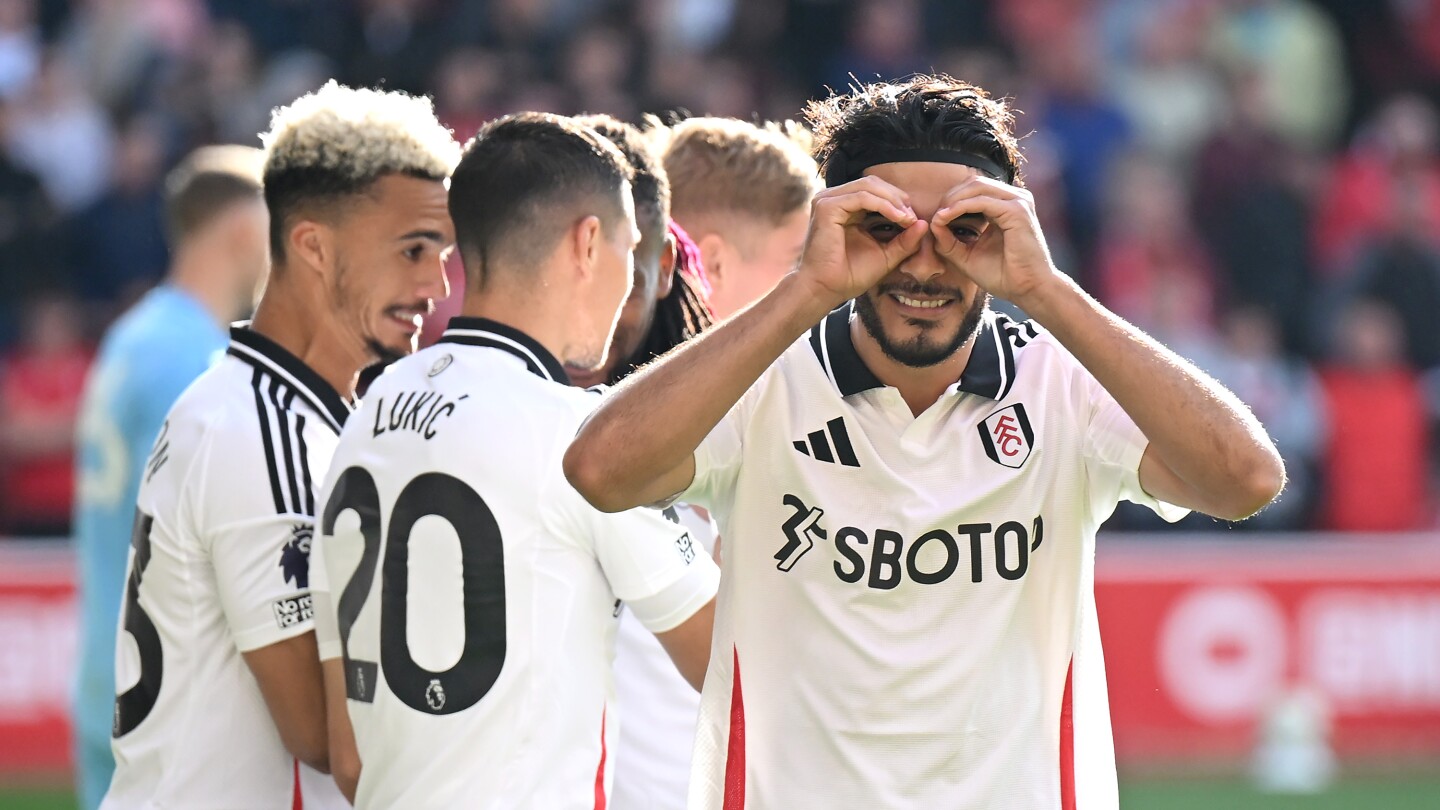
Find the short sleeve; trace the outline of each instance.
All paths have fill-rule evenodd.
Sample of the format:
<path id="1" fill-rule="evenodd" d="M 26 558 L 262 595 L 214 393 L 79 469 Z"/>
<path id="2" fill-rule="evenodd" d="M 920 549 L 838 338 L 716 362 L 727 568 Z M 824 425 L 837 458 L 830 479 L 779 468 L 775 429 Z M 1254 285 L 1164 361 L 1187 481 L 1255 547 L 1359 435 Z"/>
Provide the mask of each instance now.
<path id="1" fill-rule="evenodd" d="M 308 577 L 308 551 L 314 527 L 313 519 L 304 516 L 273 514 L 231 524 L 212 531 L 209 536 L 210 556 L 215 573 L 220 600 L 238 649 L 246 652 L 274 644 L 313 630 L 313 606 Z"/>
<path id="2" fill-rule="evenodd" d="M 310 552 L 316 524 L 313 516 L 292 506 L 311 504 L 308 477 L 300 474 L 298 446 L 291 452 L 289 466 L 283 453 L 276 452 L 274 469 L 249 423 L 255 415 L 240 409 L 210 430 L 194 504 L 195 535 L 199 537 L 213 569 L 219 602 L 239 651 L 246 652 L 277 643 L 313 630 L 313 606 L 310 590 Z"/>
<path id="3" fill-rule="evenodd" d="M 657 510 L 640 508 L 613 514 L 594 512 L 592 523 L 596 555 L 616 597 L 626 602 L 639 620 L 653 632 L 665 632 L 681 624 L 712 599 L 718 590 L 719 570 L 700 544 L 682 524 L 668 520 Z"/>
<path id="4" fill-rule="evenodd" d="M 1158 500 L 1145 491 L 1139 482 L 1139 466 L 1149 441 L 1129 416 L 1106 390 L 1086 370 L 1077 367 L 1078 384 L 1084 392 L 1089 414 L 1083 439 L 1083 452 L 1094 491 L 1112 501 L 1125 500 L 1148 507 L 1167 522 L 1175 522 L 1186 516 L 1190 510 Z"/>
<path id="5" fill-rule="evenodd" d="M 713 512 L 729 513 L 743 457 L 745 428 L 752 408 L 753 401 L 774 371 L 773 365 L 723 417 L 694 451 L 695 475 L 688 487 L 671 500 L 701 505 Z"/>

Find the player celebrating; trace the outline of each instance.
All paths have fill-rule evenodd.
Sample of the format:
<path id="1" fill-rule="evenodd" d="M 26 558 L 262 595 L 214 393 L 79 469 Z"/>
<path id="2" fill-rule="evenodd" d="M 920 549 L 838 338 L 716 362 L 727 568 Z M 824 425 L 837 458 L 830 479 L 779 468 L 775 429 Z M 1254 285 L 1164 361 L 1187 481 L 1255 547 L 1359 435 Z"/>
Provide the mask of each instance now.
<path id="1" fill-rule="evenodd" d="M 1237 520 L 1265 506 L 1283 486 L 1283 467 L 1261 427 L 1234 396 L 1088 297 L 1051 263 L 1029 193 L 1017 185 L 1019 156 L 1006 108 L 972 86 L 939 76 L 898 83 L 870 85 L 810 107 L 828 188 L 817 196 L 801 264 L 760 302 L 619 385 L 584 427 L 565 457 L 568 478 L 599 508 L 616 509 L 678 497 L 713 508 L 726 541 L 721 603 L 690 788 L 692 808 L 896 807 L 999 808 L 1115 807 L 1118 803 L 1092 586 L 1095 529 L 1122 497 L 1174 517 L 1186 507 Z M 987 312 L 988 293 L 1008 298 L 1035 318 L 1024 324 Z"/>
<path id="2" fill-rule="evenodd" d="M 666 645 L 677 665 L 698 688 L 707 663 L 718 571 L 682 528 L 645 509 L 609 516 L 592 509 L 564 480 L 559 463 L 569 438 L 599 397 L 569 386 L 563 363 L 590 369 L 603 363 L 618 311 L 630 290 L 637 233 L 627 163 L 611 143 L 568 118 L 532 113 L 492 121 L 469 143 L 452 179 L 450 205 L 467 280 L 463 310 L 436 345 L 397 363 L 372 386 L 360 411 L 342 436 L 326 486 L 314 586 L 334 741 L 347 718 L 360 756 L 355 802 L 360 808 L 603 808 L 611 776 L 616 721 L 609 665 L 621 601 Z M 337 758 L 337 779 L 350 788 L 355 760 Z"/>
<path id="3" fill-rule="evenodd" d="M 223 353 L 227 338 L 225 326 L 252 311 L 269 264 L 266 238 L 267 216 L 261 192 L 262 151 L 244 146 L 212 146 L 196 150 L 167 175 L 165 186 L 167 233 L 174 258 L 167 279 L 122 316 L 107 334 L 89 377 L 79 425 L 75 532 L 80 588 L 82 638 L 74 717 L 76 773 L 80 807 L 91 810 L 99 804 L 114 771 L 111 736 L 115 691 L 115 641 L 136 498 L 146 456 L 169 408 L 182 391 Z"/>
<path id="4" fill-rule="evenodd" d="M 262 182 L 270 220 L 271 277 L 251 326 L 233 328 L 227 356 L 190 386 L 172 408 L 148 457 L 138 499 L 117 661 L 113 748 L 118 766 L 103 808 L 287 808 L 299 789 L 292 757 L 320 771 L 328 768 L 323 691 L 308 586 L 308 558 L 319 482 L 351 407 L 346 399 L 361 367 L 381 357 L 410 353 L 421 317 L 446 289 L 439 257 L 452 240 L 444 180 L 458 157 L 458 146 L 436 120 L 429 102 L 394 93 L 349 89 L 331 83 L 274 114 Z"/>
<path id="5" fill-rule="evenodd" d="M 810 201 L 819 185 L 816 163 L 804 150 L 810 134 L 794 122 L 760 126 L 729 118 L 700 117 L 688 119 L 668 128 L 652 120 L 652 133 L 662 150 L 663 165 L 671 186 L 673 216 L 698 244 L 711 288 L 709 300 L 717 319 L 727 318 L 768 292 L 797 263 L 806 233 Z"/>

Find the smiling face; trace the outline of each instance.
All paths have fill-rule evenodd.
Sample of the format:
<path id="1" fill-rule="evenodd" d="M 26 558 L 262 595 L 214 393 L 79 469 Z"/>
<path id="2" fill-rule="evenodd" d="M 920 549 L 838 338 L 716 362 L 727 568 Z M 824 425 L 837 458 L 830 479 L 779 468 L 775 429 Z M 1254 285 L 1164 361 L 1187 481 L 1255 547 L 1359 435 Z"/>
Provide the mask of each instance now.
<path id="1" fill-rule="evenodd" d="M 388 174 L 357 199 L 336 224 L 336 255 L 331 294 L 345 329 L 360 340 L 375 360 L 392 360 L 413 353 L 423 317 L 432 310 L 434 300 L 448 296 L 448 283 L 444 274 L 442 258 L 455 239 L 447 204 L 447 192 L 442 182 Z"/>
<path id="2" fill-rule="evenodd" d="M 976 333 L 990 297 L 956 267 L 937 254 L 934 235 L 926 234 L 918 251 L 854 302 L 866 334 L 875 342 L 886 357 L 905 366 L 916 368 L 934 366 L 953 356 Z M 927 221 L 933 218 L 947 192 L 977 172 L 970 167 L 941 163 L 894 163 L 875 166 L 864 172 L 882 179 L 907 193 L 916 216 Z M 951 230 L 962 244 L 973 244 L 988 226 L 983 218 L 966 216 L 952 223 Z M 901 229 L 876 213 L 860 224 L 861 231 L 884 243 L 898 235 Z"/>

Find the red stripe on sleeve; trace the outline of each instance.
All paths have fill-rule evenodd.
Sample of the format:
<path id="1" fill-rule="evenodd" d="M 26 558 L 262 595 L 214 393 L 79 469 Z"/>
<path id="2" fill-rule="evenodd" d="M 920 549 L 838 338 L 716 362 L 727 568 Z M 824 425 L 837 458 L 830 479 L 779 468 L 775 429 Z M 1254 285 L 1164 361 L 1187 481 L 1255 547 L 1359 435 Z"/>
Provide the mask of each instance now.
<path id="1" fill-rule="evenodd" d="M 740 666 L 738 658 L 738 649 L 735 648 L 732 678 L 732 693 L 725 777 L 725 788 L 723 810 L 742 810 L 745 806 L 745 723 Z"/>
<path id="2" fill-rule="evenodd" d="M 601 751 L 596 773 L 594 796 L 594 810 L 606 810 L 607 800 L 604 783 L 604 775 L 607 751 L 606 746 L 606 716 L 608 712 L 608 707 L 602 711 L 602 721 L 600 733 Z"/>
<path id="3" fill-rule="evenodd" d="M 1073 715 L 1073 656 L 1065 683 L 1060 716 L 1060 742 L 1059 757 L 1062 810 L 1075 810 L 1076 805 L 1075 792 L 1074 764 Z"/>

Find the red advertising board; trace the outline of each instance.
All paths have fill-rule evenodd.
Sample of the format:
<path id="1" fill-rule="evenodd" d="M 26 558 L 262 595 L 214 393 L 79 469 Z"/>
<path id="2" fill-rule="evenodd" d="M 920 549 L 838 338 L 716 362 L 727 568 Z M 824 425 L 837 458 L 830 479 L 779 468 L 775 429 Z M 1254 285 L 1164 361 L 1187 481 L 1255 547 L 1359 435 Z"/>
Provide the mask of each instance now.
<path id="1" fill-rule="evenodd" d="M 1096 596 L 1106 656 L 1117 755 L 1123 767 L 1204 760 L 1234 762 L 1247 757 L 1255 743 L 1257 722 L 1285 691 L 1303 684 L 1324 698 L 1332 717 L 1334 746 L 1341 756 L 1440 755 L 1440 538 L 1377 538 L 1340 541 L 1304 537 L 1282 542 L 1247 534 L 1245 541 L 1219 543 L 1166 536 L 1143 540 L 1102 537 L 1097 561 Z M 31 546 L 0 540 L 0 775 L 60 774 L 69 769 L 69 697 L 73 681 L 77 631 L 72 556 L 64 545 Z"/>
<path id="2" fill-rule="evenodd" d="M 33 545 L 0 539 L 0 774 L 51 774 L 69 770 L 69 699 L 74 681 L 77 629 L 73 558 L 67 545 L 60 543 Z"/>
<path id="3" fill-rule="evenodd" d="M 1249 534 L 1246 541 L 1189 543 L 1169 538 L 1147 542 L 1102 540 L 1098 557 L 1096 598 L 1105 650 L 1117 755 L 1122 764 L 1203 759 L 1230 760 L 1245 756 L 1255 745 L 1259 723 L 1287 693 L 1303 690 L 1317 700 L 1330 720 L 1333 747 L 1342 756 L 1440 755 L 1440 541 L 1434 538 L 1385 538 L 1340 542 L 1301 538 L 1291 542 L 1262 541 Z"/>

